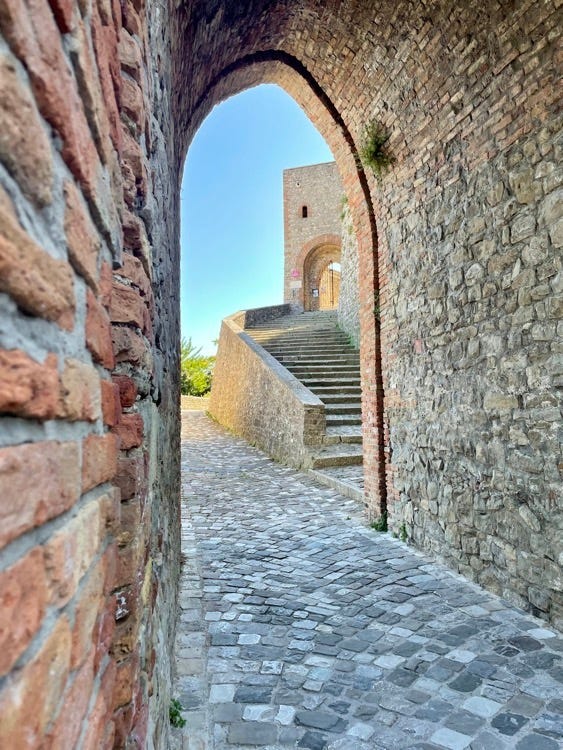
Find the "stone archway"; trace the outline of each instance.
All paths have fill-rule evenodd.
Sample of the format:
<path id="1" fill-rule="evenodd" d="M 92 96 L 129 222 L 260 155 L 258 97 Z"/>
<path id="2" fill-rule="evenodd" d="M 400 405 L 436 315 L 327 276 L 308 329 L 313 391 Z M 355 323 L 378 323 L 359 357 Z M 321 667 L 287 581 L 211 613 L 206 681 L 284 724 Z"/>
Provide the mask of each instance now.
<path id="1" fill-rule="evenodd" d="M 338 303 L 339 277 L 338 278 L 338 289 L 334 289 L 334 279 L 325 279 L 326 272 L 331 264 L 340 262 L 340 250 L 339 246 L 321 244 L 312 249 L 305 258 L 303 266 L 303 283 L 304 307 L 306 311 L 335 309 Z M 330 290 L 327 285 L 331 285 Z"/>

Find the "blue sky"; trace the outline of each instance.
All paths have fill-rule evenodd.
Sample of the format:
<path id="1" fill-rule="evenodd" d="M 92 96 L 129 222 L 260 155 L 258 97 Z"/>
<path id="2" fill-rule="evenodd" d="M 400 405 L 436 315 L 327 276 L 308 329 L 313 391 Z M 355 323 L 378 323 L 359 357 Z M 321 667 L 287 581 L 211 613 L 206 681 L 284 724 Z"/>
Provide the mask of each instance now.
<path id="1" fill-rule="evenodd" d="M 280 303 L 283 299 L 283 218 L 282 171 L 287 168 L 329 161 L 334 158 L 325 142 L 300 108 L 282 89 L 273 85 L 262 85 L 235 96 L 215 108 L 200 127 L 188 152 L 182 185 L 181 228 L 181 313 L 182 335 L 189 338 L 206 353 L 214 353 L 213 339 L 218 337 L 221 319 L 241 309 Z"/>

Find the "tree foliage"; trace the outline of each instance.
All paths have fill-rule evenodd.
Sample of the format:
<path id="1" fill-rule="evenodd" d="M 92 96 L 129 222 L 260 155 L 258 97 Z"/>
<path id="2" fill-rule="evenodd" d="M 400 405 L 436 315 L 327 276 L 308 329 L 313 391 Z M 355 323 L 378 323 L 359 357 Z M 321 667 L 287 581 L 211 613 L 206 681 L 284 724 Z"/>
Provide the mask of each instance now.
<path id="1" fill-rule="evenodd" d="M 205 356 L 201 354 L 201 349 L 194 346 L 190 338 L 182 338 L 180 352 L 181 382 L 181 393 L 184 395 L 201 396 L 205 395 L 210 391 L 211 387 L 213 368 L 215 361 L 215 356 Z"/>

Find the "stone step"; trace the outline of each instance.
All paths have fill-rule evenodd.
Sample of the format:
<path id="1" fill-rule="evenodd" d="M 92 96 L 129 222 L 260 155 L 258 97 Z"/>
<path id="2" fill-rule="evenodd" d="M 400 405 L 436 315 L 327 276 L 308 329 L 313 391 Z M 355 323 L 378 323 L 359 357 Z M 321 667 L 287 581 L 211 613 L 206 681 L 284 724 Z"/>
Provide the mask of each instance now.
<path id="1" fill-rule="evenodd" d="M 317 359 L 325 357 L 330 358 L 335 358 L 339 359 L 345 357 L 356 362 L 360 362 L 360 355 L 353 351 L 347 351 L 339 348 L 329 349 L 322 347 L 314 351 L 308 351 L 305 349 L 288 348 L 283 350 L 265 346 L 264 349 L 277 357 L 310 357 L 313 359 Z"/>
<path id="2" fill-rule="evenodd" d="M 357 425 L 361 426 L 361 415 L 347 414 L 326 414 L 326 427 L 336 426 L 351 425 Z"/>
<path id="3" fill-rule="evenodd" d="M 336 375 L 341 375 L 344 377 L 354 377 L 356 374 L 359 378 L 359 371 L 354 368 L 343 366 L 326 367 L 304 366 L 292 366 L 286 368 L 299 379 L 302 377 L 333 377 Z"/>
<path id="4" fill-rule="evenodd" d="M 329 377 L 325 378 L 313 377 L 301 378 L 302 383 L 316 393 L 316 389 L 319 387 L 348 387 L 348 386 L 360 388 L 360 377 L 354 377 L 339 378 Z"/>
<path id="5" fill-rule="evenodd" d="M 363 465 L 355 465 L 343 467 L 327 467 L 320 469 L 309 469 L 308 473 L 318 481 L 325 485 L 330 487 L 346 497 L 349 497 L 360 502 L 364 502 L 364 492 Z"/>
<path id="6" fill-rule="evenodd" d="M 329 404 L 346 403 L 356 403 L 361 406 L 361 393 L 355 394 L 347 392 L 342 393 L 317 394 L 321 399 L 321 401 L 327 405 Z"/>
<path id="7" fill-rule="evenodd" d="M 333 340 L 345 343 L 350 344 L 349 338 L 344 334 L 331 331 L 322 331 L 320 330 L 308 332 L 307 331 L 299 332 L 287 330 L 277 329 L 258 331 L 251 329 L 246 329 L 249 335 L 261 340 L 272 339 L 272 340 L 296 342 L 325 341 Z"/>
<path id="8" fill-rule="evenodd" d="M 349 444 L 345 445 L 341 444 L 325 446 L 311 455 L 312 468 L 323 468 L 329 466 L 345 466 L 362 464 L 363 460 L 362 447 L 358 445 Z"/>
<path id="9" fill-rule="evenodd" d="M 351 363 L 359 369 L 360 363 L 356 359 L 351 357 L 345 353 L 340 351 L 330 351 L 323 348 L 317 352 L 310 352 L 295 350 L 280 352 L 274 349 L 262 347 L 273 356 L 281 361 L 291 359 L 303 362 L 321 362 L 327 360 L 340 359 L 345 361 L 351 359 Z"/>
<path id="10" fill-rule="evenodd" d="M 362 444 L 362 432 L 361 425 L 343 425 L 339 426 L 327 427 L 325 435 L 323 437 L 323 445 L 332 445 L 340 443 L 351 444 Z"/>
<path id="11" fill-rule="evenodd" d="M 335 385 L 321 386 L 317 386 L 310 389 L 323 400 L 324 395 L 330 396 L 331 395 L 340 395 L 348 393 L 361 397 L 361 387 L 352 385 L 340 384 L 341 383 Z"/>
<path id="12" fill-rule="evenodd" d="M 288 370 L 323 401 L 325 408 L 326 428 L 321 447 L 311 452 L 310 458 L 311 472 L 329 472 L 325 483 L 347 490 L 355 496 L 363 494 L 356 483 L 347 483 L 339 476 L 351 471 L 362 473 L 362 449 L 360 359 L 358 350 L 351 345 L 348 337 L 336 328 L 338 316 L 315 313 L 304 315 L 295 315 L 267 322 L 247 332 Z"/>
<path id="13" fill-rule="evenodd" d="M 331 416 L 335 414 L 361 414 L 361 405 L 358 403 L 341 402 L 339 403 L 331 403 L 325 405 L 325 409 L 327 416 Z"/>
<path id="14" fill-rule="evenodd" d="M 296 358 L 290 359 L 277 357 L 278 361 L 285 367 L 289 369 L 293 368 L 308 367 L 319 367 L 323 366 L 328 369 L 335 367 L 345 367 L 354 371 L 354 373 L 359 373 L 360 369 L 358 364 L 353 362 L 349 362 L 344 359 L 340 360 L 320 359 L 316 360 L 305 358 Z"/>
<path id="15" fill-rule="evenodd" d="M 327 341 L 312 341 L 310 340 L 301 342 L 291 341 L 281 341 L 269 339 L 267 340 L 261 340 L 251 337 L 258 343 L 265 348 L 280 351 L 281 354 L 285 351 L 293 351 L 302 350 L 310 352 L 319 351 L 326 349 L 331 350 L 336 350 L 353 354 L 358 352 L 345 343 L 333 340 Z"/>

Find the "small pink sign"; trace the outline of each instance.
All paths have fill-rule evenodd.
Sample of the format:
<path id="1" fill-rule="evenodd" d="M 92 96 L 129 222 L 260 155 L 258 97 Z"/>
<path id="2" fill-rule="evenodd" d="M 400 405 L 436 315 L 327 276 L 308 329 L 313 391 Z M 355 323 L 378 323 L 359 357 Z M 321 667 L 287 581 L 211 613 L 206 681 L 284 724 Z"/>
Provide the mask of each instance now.
<path id="1" fill-rule="evenodd" d="M 294 278 L 298 278 L 300 277 L 300 273 L 298 269 L 294 268 L 291 272 L 291 277 Z"/>

